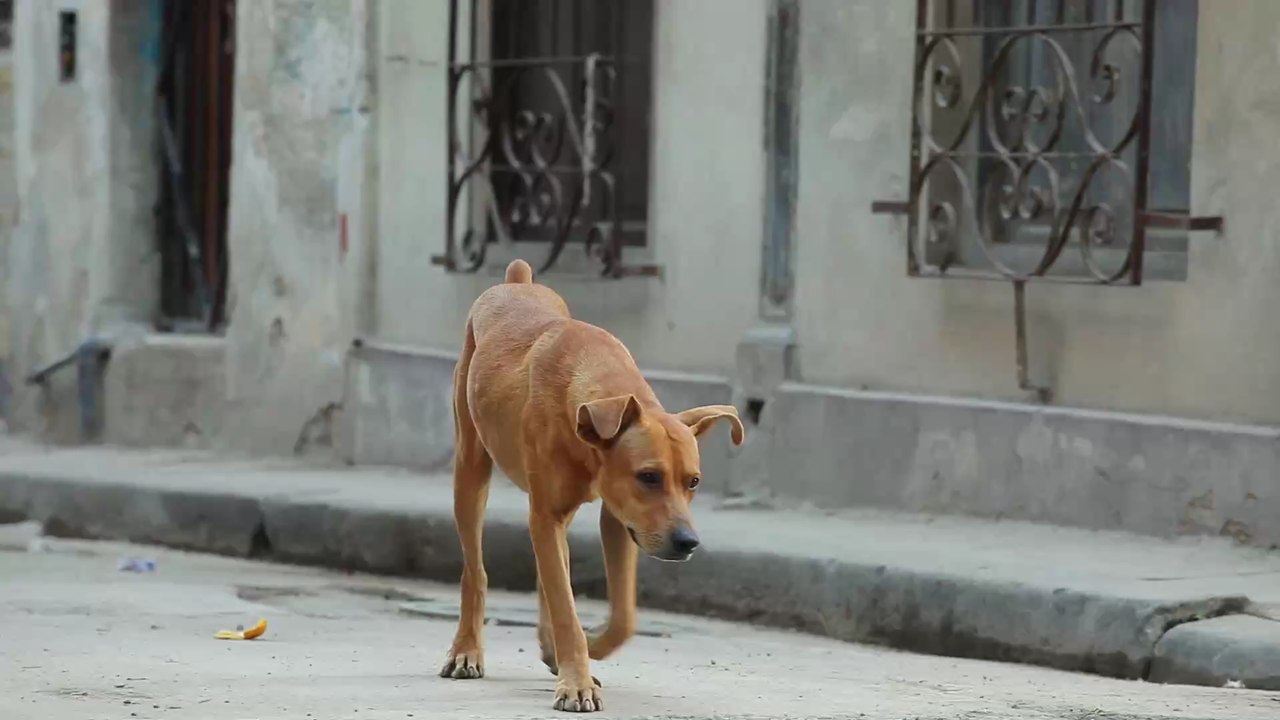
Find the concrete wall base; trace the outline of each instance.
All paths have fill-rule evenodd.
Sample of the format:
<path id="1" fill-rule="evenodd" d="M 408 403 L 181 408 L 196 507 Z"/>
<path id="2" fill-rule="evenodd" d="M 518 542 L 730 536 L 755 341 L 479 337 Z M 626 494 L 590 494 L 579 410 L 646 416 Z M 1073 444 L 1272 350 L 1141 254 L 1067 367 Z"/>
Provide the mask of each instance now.
<path id="1" fill-rule="evenodd" d="M 1280 461 L 1280 429 L 1039 406 L 846 390 L 789 383 L 782 385 L 764 409 L 749 467 L 741 468 L 739 476 L 784 498 L 806 501 L 822 507 L 867 507 L 1016 519 L 1161 536 L 1189 534 L 1226 535 L 1242 543 L 1270 547 L 1280 544 L 1280 488 L 1274 480 Z"/>
<path id="2" fill-rule="evenodd" d="M 732 449 L 726 431 L 702 441 L 702 468 L 709 492 L 784 505 L 804 502 L 825 508 L 866 507 L 1023 520 L 1168 537 L 1187 534 L 1221 535 L 1261 548 L 1280 545 L 1280 487 L 1274 483 L 1274 468 L 1280 467 L 1280 429 L 1016 404 L 856 391 L 783 382 L 766 402 L 742 449 Z M 364 342 L 349 353 L 342 403 L 335 415 L 334 440 L 339 455 L 349 463 L 445 471 L 452 460 L 453 432 L 451 389 L 456 354 Z M 107 442 L 134 446 L 215 447 L 225 440 L 225 348 L 216 338 L 152 338 L 118 347 L 108 369 L 106 382 Z M 673 411 L 704 404 L 731 404 L 742 397 L 727 378 L 649 370 L 646 375 L 664 404 Z"/>
<path id="3" fill-rule="evenodd" d="M 222 338 L 205 336 L 150 335 L 115 345 L 104 379 L 105 419 L 103 440 L 111 444 L 135 447 L 172 447 L 205 448 L 217 447 L 224 442 L 226 383 L 226 344 Z"/>

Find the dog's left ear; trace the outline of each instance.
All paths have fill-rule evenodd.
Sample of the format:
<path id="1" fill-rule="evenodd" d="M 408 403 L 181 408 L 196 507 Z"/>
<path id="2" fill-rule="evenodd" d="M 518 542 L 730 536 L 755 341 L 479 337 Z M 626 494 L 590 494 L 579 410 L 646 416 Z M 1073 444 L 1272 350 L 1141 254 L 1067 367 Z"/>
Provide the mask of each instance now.
<path id="1" fill-rule="evenodd" d="M 640 415 L 640 407 L 635 397 L 629 394 L 596 400 L 579 405 L 577 411 L 577 424 L 576 433 L 578 437 L 592 445 L 601 446 L 607 445 L 629 426 Z"/>
<path id="2" fill-rule="evenodd" d="M 689 409 L 680 413 L 676 417 L 691 429 L 695 437 L 700 436 L 722 419 L 728 419 L 731 424 L 731 438 L 734 445 L 739 446 L 743 443 L 745 436 L 745 429 L 738 415 L 736 408 L 730 405 L 712 405 Z"/>

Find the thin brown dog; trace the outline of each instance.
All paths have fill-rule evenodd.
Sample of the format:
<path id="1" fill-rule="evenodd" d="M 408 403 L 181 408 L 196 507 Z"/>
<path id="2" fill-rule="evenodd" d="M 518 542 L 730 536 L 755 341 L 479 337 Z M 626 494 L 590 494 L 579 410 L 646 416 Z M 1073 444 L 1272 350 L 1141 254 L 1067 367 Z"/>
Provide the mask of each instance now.
<path id="1" fill-rule="evenodd" d="M 590 672 L 588 658 L 603 660 L 635 633 L 636 545 L 656 559 L 686 561 L 699 543 L 688 507 L 701 477 L 696 439 L 721 419 L 730 421 L 733 444 L 741 445 L 745 431 L 733 406 L 707 406 L 671 414 L 664 410 L 623 344 L 603 329 L 571 318 L 565 303 L 552 289 L 533 283 L 530 265 L 517 259 L 508 266 L 504 283 L 488 289 L 473 303 L 454 380 L 456 447 L 454 474 L 455 516 L 464 559 L 459 626 L 440 676 L 462 679 L 484 676 L 482 637 L 487 579 L 482 557 L 482 525 L 493 463 L 529 495 L 529 526 L 537 567 L 540 607 L 539 638 L 544 661 L 557 677 L 554 708 L 569 711 L 601 710 L 601 692 Z M 602 498 L 600 524 L 608 588 L 609 617 L 605 627 L 587 637 L 579 622 L 570 583 L 567 528 L 579 506 Z"/>

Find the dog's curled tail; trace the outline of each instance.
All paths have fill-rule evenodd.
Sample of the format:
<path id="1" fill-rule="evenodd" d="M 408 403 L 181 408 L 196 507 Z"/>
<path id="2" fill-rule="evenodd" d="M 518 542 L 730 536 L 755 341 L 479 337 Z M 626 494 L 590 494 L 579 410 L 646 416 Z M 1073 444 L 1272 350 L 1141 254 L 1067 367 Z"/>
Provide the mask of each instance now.
<path id="1" fill-rule="evenodd" d="M 525 284 L 532 283 L 533 279 L 532 267 L 525 260 L 517 259 L 511 262 L 507 267 L 505 275 L 505 284 L 520 283 Z"/>

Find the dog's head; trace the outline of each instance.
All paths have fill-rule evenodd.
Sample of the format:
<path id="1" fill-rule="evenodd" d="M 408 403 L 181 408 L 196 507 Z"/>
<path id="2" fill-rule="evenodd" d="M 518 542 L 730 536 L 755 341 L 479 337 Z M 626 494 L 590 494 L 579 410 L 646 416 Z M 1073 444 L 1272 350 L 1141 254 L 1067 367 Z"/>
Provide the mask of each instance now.
<path id="1" fill-rule="evenodd" d="M 700 542 L 692 522 L 689 505 L 701 480 L 700 458 L 697 440 L 721 420 L 730 422 L 732 443 L 740 446 L 744 439 L 744 428 L 734 407 L 721 405 L 700 407 L 674 414 L 642 409 L 633 395 L 624 395 L 592 401 L 579 406 L 577 412 L 577 436 L 598 452 L 600 464 L 595 480 L 600 495 L 608 510 L 627 528 L 636 544 L 646 553 L 661 560 L 686 561 Z"/>

